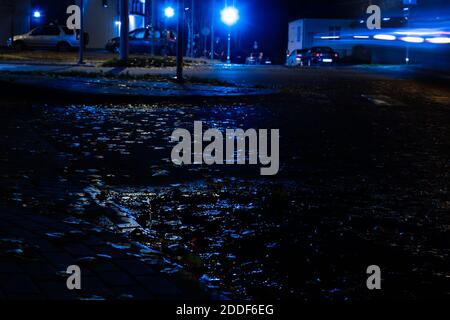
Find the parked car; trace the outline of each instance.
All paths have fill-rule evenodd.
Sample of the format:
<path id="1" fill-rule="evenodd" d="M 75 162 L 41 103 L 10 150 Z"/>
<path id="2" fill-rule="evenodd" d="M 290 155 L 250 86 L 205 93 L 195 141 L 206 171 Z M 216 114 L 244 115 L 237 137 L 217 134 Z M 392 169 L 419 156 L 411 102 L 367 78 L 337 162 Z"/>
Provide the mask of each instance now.
<path id="1" fill-rule="evenodd" d="M 174 32 L 166 30 L 162 31 L 156 30 L 152 38 L 152 31 L 148 28 L 141 28 L 131 31 L 129 34 L 129 44 L 131 53 L 151 53 L 153 42 L 154 48 L 154 53 L 163 56 L 175 55 L 176 51 L 176 36 Z M 108 41 L 106 48 L 109 51 L 114 52 L 118 52 L 120 47 L 120 37 L 116 37 Z"/>
<path id="2" fill-rule="evenodd" d="M 304 59 L 304 63 L 310 66 L 314 64 L 331 64 L 336 63 L 339 59 L 339 54 L 329 47 L 314 47 L 310 49 L 304 54 L 304 58 L 302 58 L 302 62 Z"/>
<path id="3" fill-rule="evenodd" d="M 54 48 L 60 51 L 68 51 L 79 47 L 80 39 L 80 32 L 70 29 L 65 26 L 49 25 L 46 26 L 42 26 L 32 29 L 29 33 L 13 36 L 12 45 L 15 49 L 20 50 L 28 48 Z M 88 34 L 85 32 L 85 45 L 87 45 L 89 40 Z"/>
<path id="4" fill-rule="evenodd" d="M 250 53 L 250 55 L 246 58 L 245 63 L 245 64 L 250 65 L 270 65 L 272 64 L 272 60 L 264 55 L 263 53 L 258 53 L 260 54 L 254 53 Z"/>
<path id="5" fill-rule="evenodd" d="M 285 63 L 289 66 L 303 66 L 305 60 L 306 54 L 308 50 L 306 49 L 296 49 L 298 50 L 293 50 L 292 52 L 287 59 L 287 63 Z"/>
<path id="6" fill-rule="evenodd" d="M 247 65 L 257 65 L 258 63 L 258 59 L 256 54 L 252 53 L 250 53 L 250 55 L 246 58 L 245 63 Z"/>

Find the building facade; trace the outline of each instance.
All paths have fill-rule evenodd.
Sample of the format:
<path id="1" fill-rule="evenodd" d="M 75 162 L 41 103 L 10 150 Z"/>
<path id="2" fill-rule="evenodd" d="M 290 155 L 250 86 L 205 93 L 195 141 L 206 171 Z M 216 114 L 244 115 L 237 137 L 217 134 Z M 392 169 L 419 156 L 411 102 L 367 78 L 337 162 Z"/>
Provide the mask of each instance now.
<path id="1" fill-rule="evenodd" d="M 446 6 L 439 0 L 434 0 L 427 3 L 417 0 L 405 0 L 400 2 L 384 1 L 384 6 L 390 10 L 382 10 L 381 29 L 368 29 L 367 22 L 368 15 L 362 15 L 351 20 L 339 19 L 299 19 L 288 24 L 288 43 L 287 50 L 289 54 L 297 49 L 305 49 L 318 46 L 325 46 L 330 47 L 340 54 L 341 59 L 349 62 L 364 63 L 401 64 L 409 63 L 420 64 L 441 68 L 450 66 L 448 56 L 450 49 L 450 7 Z"/>
<path id="2" fill-rule="evenodd" d="M 341 56 L 345 56 L 351 53 L 351 46 L 345 43 L 337 41 L 322 41 L 322 37 L 326 37 L 326 40 L 339 39 L 343 33 L 344 34 L 349 33 L 355 20 L 331 19 L 300 19 L 289 23 L 288 50 L 289 53 L 297 49 L 304 49 L 322 45 L 329 46 L 332 44 L 333 49 L 340 53 Z"/>
<path id="3" fill-rule="evenodd" d="M 0 47 L 5 47 L 8 43 L 8 39 L 12 38 L 13 35 L 20 34 L 30 31 L 31 4 L 31 0 L 0 0 Z"/>
<path id="4" fill-rule="evenodd" d="M 120 0 L 90 0 L 85 2 L 84 16 L 85 30 L 89 35 L 89 43 L 88 48 L 99 49 L 104 48 L 109 39 L 120 36 L 120 12 L 119 10 Z M 146 12 L 146 0 L 129 0 L 129 27 L 130 31 L 138 28 L 142 28 L 146 26 L 145 22 Z M 80 0 L 75 2 L 80 5 Z"/>

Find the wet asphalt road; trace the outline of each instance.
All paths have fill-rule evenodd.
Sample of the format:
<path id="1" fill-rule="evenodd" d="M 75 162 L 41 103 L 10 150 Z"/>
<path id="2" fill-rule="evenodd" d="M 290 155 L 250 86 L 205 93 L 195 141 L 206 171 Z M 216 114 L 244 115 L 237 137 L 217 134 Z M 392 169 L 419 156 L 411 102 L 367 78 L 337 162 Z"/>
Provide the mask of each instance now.
<path id="1" fill-rule="evenodd" d="M 35 151 L 35 146 L 22 146 L 22 150 L 3 150 L 3 165 L 2 201 L 17 203 L 17 193 L 37 211 L 53 210 L 56 218 L 59 210 L 109 226 L 102 213 L 92 213 L 91 202 L 105 202 L 111 206 L 117 206 L 143 226 L 146 232 L 128 234 L 133 239 L 150 245 L 167 254 L 160 271 L 167 273 L 187 273 L 197 278 L 207 287 L 221 290 L 230 297 L 259 298 L 298 298 L 303 300 L 448 299 L 450 288 L 449 277 L 450 209 L 448 184 L 450 161 L 450 92 L 440 80 L 417 78 L 410 74 L 346 68 L 307 68 L 300 70 L 270 67 L 266 69 L 237 68 L 210 73 L 221 80 L 277 86 L 282 93 L 272 97 L 252 97 L 231 101 L 172 103 L 168 101 L 151 104 L 75 104 L 61 96 L 25 98 L 16 88 L 2 88 L 2 127 L 24 125 L 55 155 L 46 160 L 45 151 Z M 201 120 L 209 128 L 280 128 L 281 173 L 274 177 L 260 177 L 256 166 L 197 166 L 177 167 L 170 162 L 170 133 L 177 128 L 192 130 L 194 120 Z M 73 184 L 80 188 L 94 187 L 99 193 L 42 194 L 34 187 L 17 179 L 17 172 L 38 180 L 60 181 Z M 381 265 L 383 274 L 383 291 L 370 293 L 365 287 L 365 269 L 372 264 Z M 2 139 L 21 139 L 17 137 L 2 135 Z M 5 149 L 15 148 L 9 143 L 3 143 Z"/>

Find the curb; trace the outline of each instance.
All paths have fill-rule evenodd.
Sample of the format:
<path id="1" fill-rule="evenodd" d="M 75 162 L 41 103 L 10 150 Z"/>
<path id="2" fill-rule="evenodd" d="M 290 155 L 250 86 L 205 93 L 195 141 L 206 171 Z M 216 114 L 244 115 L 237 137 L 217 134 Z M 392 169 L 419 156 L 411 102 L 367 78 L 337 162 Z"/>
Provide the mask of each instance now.
<path id="1" fill-rule="evenodd" d="M 82 78 L 76 77 L 65 77 L 53 78 L 45 76 L 36 76 L 7 74 L 9 75 L 0 75 L 0 82 L 8 85 L 25 88 L 31 93 L 35 92 L 40 93 L 45 92 L 70 94 L 75 95 L 77 99 L 83 96 L 87 97 L 123 99 L 168 99 L 223 98 L 253 97 L 271 95 L 278 93 L 278 90 L 268 89 L 262 89 L 247 87 L 236 87 L 220 86 L 201 84 L 179 84 L 162 81 L 145 81 L 110 79 Z"/>

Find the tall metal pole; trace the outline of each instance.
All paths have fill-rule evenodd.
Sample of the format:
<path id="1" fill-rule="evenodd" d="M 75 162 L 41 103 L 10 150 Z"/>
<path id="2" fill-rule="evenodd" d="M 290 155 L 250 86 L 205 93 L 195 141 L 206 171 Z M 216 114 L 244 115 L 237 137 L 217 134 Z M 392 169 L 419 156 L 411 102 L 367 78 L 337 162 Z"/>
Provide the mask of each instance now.
<path id="1" fill-rule="evenodd" d="M 156 0 L 151 0 L 151 54 L 152 56 L 155 55 L 155 12 L 156 8 L 155 3 Z"/>
<path id="2" fill-rule="evenodd" d="M 191 58 L 194 58 L 194 52 L 195 34 L 195 28 L 194 30 L 195 23 L 194 25 L 195 17 L 195 5 L 194 0 L 192 0 L 191 3 L 191 37 L 190 42 L 191 40 L 190 46 L 191 54 Z"/>
<path id="3" fill-rule="evenodd" d="M 211 61 L 215 60 L 214 59 L 214 53 L 215 47 L 214 49 L 215 41 L 214 27 L 215 11 L 215 0 L 212 0 L 212 6 L 211 25 Z"/>
<path id="4" fill-rule="evenodd" d="M 79 49 L 79 60 L 78 64 L 84 64 L 84 46 L 85 42 L 84 23 L 84 0 L 80 0 L 80 30 Z"/>
<path id="5" fill-rule="evenodd" d="M 120 0 L 120 19 L 121 23 L 120 28 L 120 60 L 127 60 L 129 55 L 129 0 Z"/>
<path id="6" fill-rule="evenodd" d="M 181 83 L 184 82 L 183 73 L 183 53 L 184 19 L 184 5 L 183 0 L 178 0 L 177 7 L 178 21 L 177 34 L 178 32 L 177 39 L 177 81 Z"/>
<path id="7" fill-rule="evenodd" d="M 231 62 L 231 29 L 229 29 L 228 34 L 228 41 L 227 58 L 227 63 L 230 64 Z"/>
<path id="8" fill-rule="evenodd" d="M 410 7 L 407 5 L 405 5 L 403 11 L 404 9 L 404 15 L 406 27 L 407 29 L 409 25 Z M 409 50 L 409 46 L 410 45 L 406 44 L 406 51 L 405 64 L 409 64 L 409 60 L 410 60 L 409 56 L 410 56 Z"/>
<path id="9" fill-rule="evenodd" d="M 15 6 L 14 4 L 10 4 L 11 6 L 11 29 L 10 31 L 11 45 L 13 48 L 13 41 L 15 33 Z"/>

